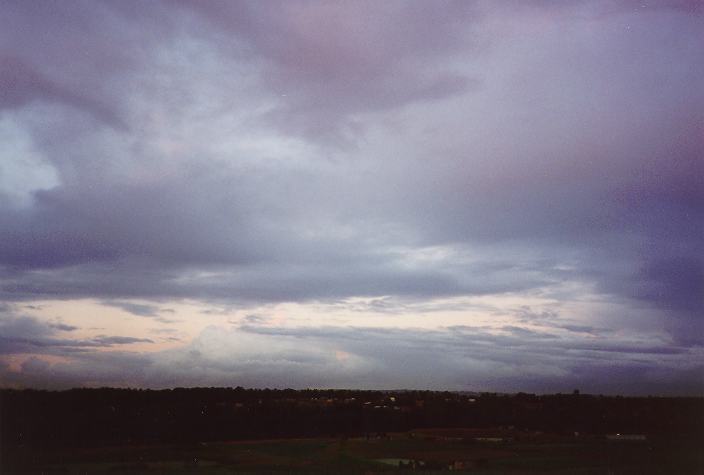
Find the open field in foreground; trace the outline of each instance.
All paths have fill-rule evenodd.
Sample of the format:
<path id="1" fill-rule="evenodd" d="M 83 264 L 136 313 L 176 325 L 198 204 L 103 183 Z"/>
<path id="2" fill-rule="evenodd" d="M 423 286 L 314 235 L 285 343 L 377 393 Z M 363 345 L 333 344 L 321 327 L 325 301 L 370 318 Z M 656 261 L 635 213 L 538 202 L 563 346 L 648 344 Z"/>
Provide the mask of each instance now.
<path id="1" fill-rule="evenodd" d="M 699 441 L 690 439 L 652 438 L 645 440 L 608 440 L 602 437 L 562 436 L 523 431 L 460 429 L 426 429 L 415 431 L 385 434 L 368 438 L 321 438 L 265 440 L 163 445 L 135 445 L 115 447 L 31 450 L 20 447 L 4 457 L 2 473 L 55 473 L 78 474 L 126 473 L 133 474 L 184 473 L 242 474 L 247 473 L 398 473 L 410 471 L 425 473 L 447 472 L 497 474 L 565 473 L 578 474 L 641 474 L 646 473 L 697 474 L 704 473 L 704 460 Z"/>

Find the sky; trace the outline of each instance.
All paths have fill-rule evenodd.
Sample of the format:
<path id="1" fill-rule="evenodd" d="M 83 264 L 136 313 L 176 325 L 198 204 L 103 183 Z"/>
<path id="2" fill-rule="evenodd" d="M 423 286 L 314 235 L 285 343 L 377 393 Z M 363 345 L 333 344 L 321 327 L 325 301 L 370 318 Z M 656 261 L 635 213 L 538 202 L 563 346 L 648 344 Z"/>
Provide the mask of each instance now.
<path id="1" fill-rule="evenodd" d="M 555 392 L 638 395 L 703 395 L 704 387 L 704 8 L 700 2 L 683 0 L 370 1 L 0 0 L 0 387 L 63 388 L 82 386 L 148 387 L 217 386 Z"/>

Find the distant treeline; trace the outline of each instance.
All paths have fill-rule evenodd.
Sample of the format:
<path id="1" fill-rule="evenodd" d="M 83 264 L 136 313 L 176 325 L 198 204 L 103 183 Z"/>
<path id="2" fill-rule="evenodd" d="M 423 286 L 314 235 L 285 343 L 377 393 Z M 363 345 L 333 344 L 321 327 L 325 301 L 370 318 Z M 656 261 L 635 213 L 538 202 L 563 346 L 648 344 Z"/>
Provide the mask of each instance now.
<path id="1" fill-rule="evenodd" d="M 238 388 L 178 388 L 170 390 L 101 389 L 76 389 L 56 392 L 33 390 L 0 390 L 0 446 L 6 451 L 15 447 L 92 446 L 151 443 L 202 442 L 222 440 L 301 437 L 328 437 L 377 436 L 386 432 L 405 431 L 417 428 L 451 428 L 455 427 L 504 428 L 566 434 L 577 432 L 584 434 L 627 433 L 663 437 L 700 437 L 704 435 L 704 398 L 611 397 L 574 394 L 560 395 L 536 395 L 520 393 L 514 395 L 480 394 L 428 391 L 296 390 L 245 389 Z"/>

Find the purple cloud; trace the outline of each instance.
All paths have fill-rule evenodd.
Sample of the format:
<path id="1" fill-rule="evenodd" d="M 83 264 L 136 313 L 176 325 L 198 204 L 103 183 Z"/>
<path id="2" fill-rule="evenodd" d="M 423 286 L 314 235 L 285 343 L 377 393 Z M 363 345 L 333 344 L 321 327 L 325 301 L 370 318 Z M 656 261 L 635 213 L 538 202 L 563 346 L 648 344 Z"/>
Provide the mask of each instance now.
<path id="1" fill-rule="evenodd" d="M 704 117 L 702 9 L 697 2 L 495 2 L 224 2 L 157 1 L 149 3 L 105 1 L 88 3 L 7 2 L 0 23 L 0 251 L 0 301 L 94 299 L 166 325 L 170 322 L 157 316 L 163 301 L 190 299 L 204 305 L 264 305 L 285 302 L 345 302 L 356 297 L 372 299 L 353 311 L 381 313 L 388 317 L 459 310 L 441 299 L 479 297 L 541 297 L 573 309 L 582 301 L 622 309 L 588 316 L 545 310 L 507 311 L 517 322 L 504 325 L 506 335 L 472 339 L 516 352 L 521 340 L 575 338 L 546 358 L 558 358 L 570 348 L 584 358 L 601 358 L 583 367 L 575 362 L 569 374 L 595 375 L 610 357 L 621 358 L 626 372 L 635 367 L 628 354 L 674 357 L 704 344 L 704 186 Z M 136 336 L 77 341 L 57 339 L 53 332 L 71 329 L 25 319 L 5 321 L 7 348 L 106 346 L 150 341 Z M 622 332 L 639 332 L 641 323 L 627 319 L 641 313 L 658 318 L 671 345 L 635 345 L 613 339 Z M 637 375 L 661 374 L 662 366 L 651 360 Z M 39 168 L 53 179 L 27 173 Z"/>

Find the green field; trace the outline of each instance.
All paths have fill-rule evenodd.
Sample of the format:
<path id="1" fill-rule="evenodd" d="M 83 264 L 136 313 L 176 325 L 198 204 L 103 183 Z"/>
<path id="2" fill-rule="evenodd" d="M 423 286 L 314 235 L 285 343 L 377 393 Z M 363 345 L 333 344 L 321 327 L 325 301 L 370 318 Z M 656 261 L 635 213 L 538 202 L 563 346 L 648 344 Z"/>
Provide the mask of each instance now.
<path id="1" fill-rule="evenodd" d="M 642 441 L 612 442 L 599 437 L 573 437 L 528 433 L 498 434 L 471 430 L 450 432 L 426 430 L 391 434 L 384 437 L 339 439 L 304 439 L 241 441 L 179 445 L 129 446 L 120 447 L 30 450 L 22 447 L 3 462 L 3 473 L 48 473 L 83 474 L 124 473 L 135 474 L 208 473 L 218 474 L 271 473 L 398 473 L 410 471 L 414 460 L 417 472 L 428 473 L 449 472 L 451 464 L 453 473 L 500 474 L 560 473 L 583 474 L 636 474 L 649 473 L 704 474 L 704 463 L 699 441 L 658 439 Z M 400 469 L 399 463 L 409 465 Z"/>

